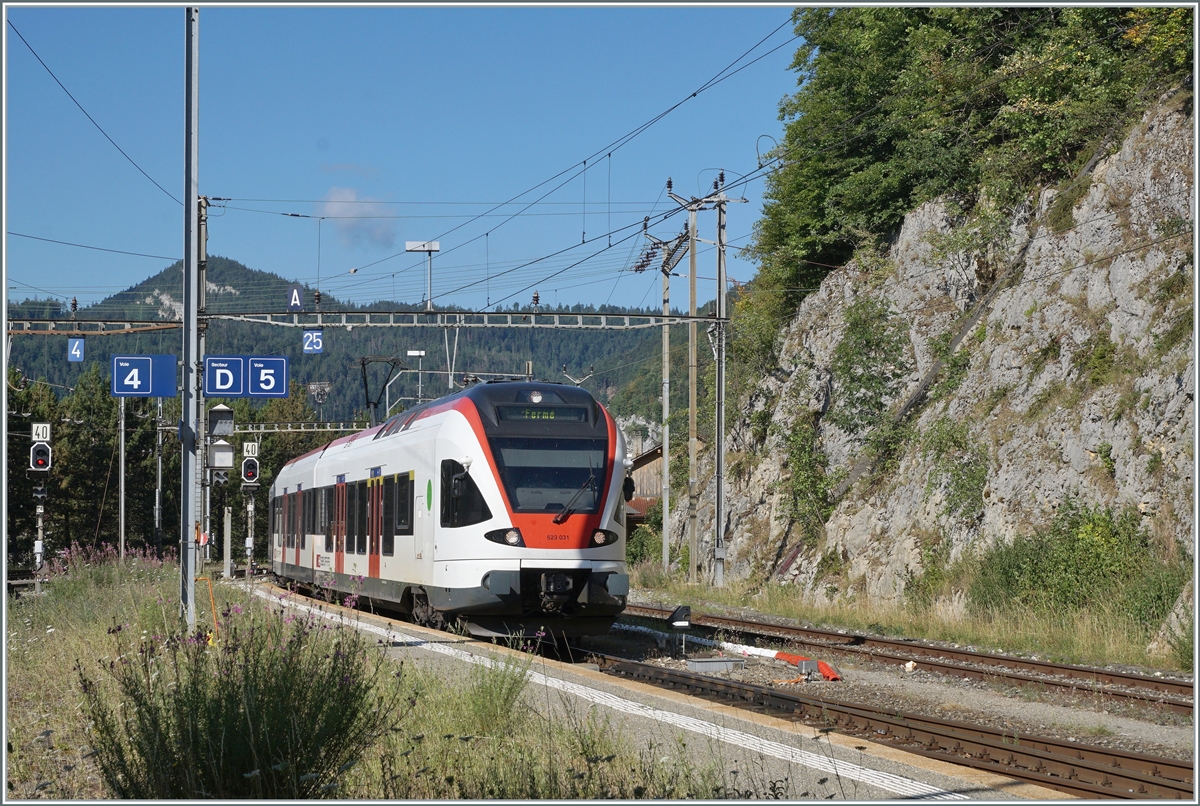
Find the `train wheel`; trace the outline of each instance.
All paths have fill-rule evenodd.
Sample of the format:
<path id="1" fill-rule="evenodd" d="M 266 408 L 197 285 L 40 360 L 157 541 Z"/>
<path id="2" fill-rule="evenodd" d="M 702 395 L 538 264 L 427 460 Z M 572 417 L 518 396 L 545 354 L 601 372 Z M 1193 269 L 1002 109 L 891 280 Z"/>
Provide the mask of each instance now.
<path id="1" fill-rule="evenodd" d="M 442 630 L 446 629 L 447 623 L 443 615 L 431 607 L 424 591 L 418 591 L 413 594 L 412 618 L 415 624 L 433 629 Z"/>

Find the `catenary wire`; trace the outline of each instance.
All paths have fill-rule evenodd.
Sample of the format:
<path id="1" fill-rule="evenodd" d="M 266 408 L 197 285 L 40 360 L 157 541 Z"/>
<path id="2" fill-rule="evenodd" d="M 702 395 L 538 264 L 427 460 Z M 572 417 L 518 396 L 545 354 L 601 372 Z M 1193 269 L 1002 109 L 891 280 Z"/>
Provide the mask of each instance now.
<path id="1" fill-rule="evenodd" d="M 171 199 L 182 206 L 182 202 L 163 187 L 135 162 L 104 130 L 62 83 L 46 64 L 9 19 L 8 24 L 44 68 L 75 104 L 114 147 L 144 176 Z"/>

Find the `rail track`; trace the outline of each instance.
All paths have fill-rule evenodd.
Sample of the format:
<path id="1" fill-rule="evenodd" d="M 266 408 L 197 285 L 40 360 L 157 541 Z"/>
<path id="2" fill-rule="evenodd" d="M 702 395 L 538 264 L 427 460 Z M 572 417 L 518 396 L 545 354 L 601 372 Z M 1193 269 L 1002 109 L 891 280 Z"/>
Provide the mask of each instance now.
<path id="1" fill-rule="evenodd" d="M 1192 765 L 1188 762 L 1034 736 L 1010 734 L 990 728 L 877 709 L 870 706 L 805 695 L 622 659 L 583 650 L 606 673 L 813 725 L 824 731 L 837 731 L 873 742 L 900 747 L 909 752 L 999 774 L 1084 798 L 1175 799 L 1194 800 Z"/>
<path id="2" fill-rule="evenodd" d="M 1096 696 L 1161 708 L 1191 716 L 1193 712 L 1193 682 L 1071 665 L 922 644 L 904 640 L 880 638 L 821 629 L 790 626 L 693 613 L 690 621 L 695 626 L 737 634 L 743 639 L 774 640 L 785 639 L 790 645 L 842 657 L 851 657 L 894 665 L 915 664 L 911 668 L 976 680 L 1001 680 L 1015 685 L 1038 686 L 1053 690 L 1090 693 Z M 671 611 L 662 608 L 628 605 L 622 616 L 665 621 Z"/>
<path id="3" fill-rule="evenodd" d="M 1084 798 L 1167 799 L 1194 800 L 1193 768 L 1190 762 L 1036 736 L 1020 734 L 821 697 L 816 697 L 628 660 L 587 649 L 567 647 L 567 657 L 594 662 L 607 674 L 679 691 L 701 698 L 812 725 L 825 732 L 836 731 L 872 742 L 893 746 L 920 755 L 991 772 Z M 725 630 L 738 621 L 692 614 L 693 623 L 720 621 Z M 650 608 L 629 608 L 646 618 L 646 610 L 666 616 L 668 612 Z M 845 641 L 855 636 L 828 633 Z"/>

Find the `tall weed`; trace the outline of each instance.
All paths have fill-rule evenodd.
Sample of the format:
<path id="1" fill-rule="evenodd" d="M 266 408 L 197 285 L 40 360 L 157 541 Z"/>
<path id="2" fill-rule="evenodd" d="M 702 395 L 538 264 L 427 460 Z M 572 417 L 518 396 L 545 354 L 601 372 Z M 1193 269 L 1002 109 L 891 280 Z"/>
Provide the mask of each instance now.
<path id="1" fill-rule="evenodd" d="M 225 610 L 225 629 L 218 643 L 206 632 L 132 641 L 119 624 L 110 629 L 118 656 L 106 666 L 117 691 L 115 708 L 108 687 L 77 664 L 77 674 L 94 727 L 94 745 L 105 782 L 116 796 L 124 798 L 306 798 L 335 791 L 338 776 L 358 761 L 364 751 L 402 718 L 400 687 L 388 679 L 391 664 L 380 654 L 374 655 L 358 631 L 252 607 Z"/>

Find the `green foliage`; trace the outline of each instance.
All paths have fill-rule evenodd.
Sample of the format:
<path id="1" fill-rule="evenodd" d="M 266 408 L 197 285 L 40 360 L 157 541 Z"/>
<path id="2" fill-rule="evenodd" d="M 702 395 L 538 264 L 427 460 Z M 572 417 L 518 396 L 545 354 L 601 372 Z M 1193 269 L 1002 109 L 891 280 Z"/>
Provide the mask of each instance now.
<path id="1" fill-rule="evenodd" d="M 1086 196 L 1091 184 L 1092 175 L 1088 174 L 1080 178 L 1067 181 L 1054 198 L 1047 213 L 1046 222 L 1054 233 L 1063 233 L 1075 225 L 1073 213 L 1074 208 L 1080 200 Z"/>
<path id="2" fill-rule="evenodd" d="M 913 429 L 909 421 L 897 422 L 886 418 L 868 437 L 866 443 L 867 452 L 870 457 L 873 470 L 871 482 L 874 483 L 885 478 L 899 468 L 900 462 L 913 438 Z"/>
<path id="3" fill-rule="evenodd" d="M 908 343 L 906 327 L 903 321 L 892 317 L 887 303 L 863 295 L 847 308 L 845 314 L 846 328 L 833 354 L 831 369 L 836 385 L 834 396 L 827 416 L 830 421 L 851 435 L 860 434 L 878 426 L 885 418 L 888 399 L 895 395 L 910 367 L 906 359 Z"/>
<path id="4" fill-rule="evenodd" d="M 787 496 L 785 507 L 786 516 L 799 526 L 801 540 L 805 545 L 814 546 L 822 534 L 824 523 L 832 512 L 831 489 L 833 485 L 827 469 L 827 459 L 820 447 L 814 416 L 798 416 L 787 438 L 787 465 L 791 474 L 784 483 Z"/>
<path id="5" fill-rule="evenodd" d="M 897 231 L 905 212 L 937 196 L 955 199 L 966 212 L 974 243 L 955 246 L 979 254 L 987 244 L 1002 244 L 1007 235 L 983 225 L 985 219 L 1003 219 L 1034 187 L 1073 178 L 1098 150 L 1109 147 L 1159 90 L 1183 78 L 1192 63 L 1191 9 L 1053 8 L 1015 7 L 851 8 L 798 8 L 794 13 L 795 33 L 804 41 L 792 64 L 800 89 L 779 105 L 787 132 L 775 153 L 780 169 L 768 175 L 763 213 L 746 253 L 761 265 L 750 288 L 755 305 L 734 306 L 734 320 L 747 320 L 735 345 L 740 359 L 757 370 L 769 363 L 777 333 L 807 289 L 815 288 L 831 266 L 841 266 L 864 241 L 882 241 Z M 1083 183 L 1060 194 L 1057 222 L 1065 224 Z"/>
<path id="6" fill-rule="evenodd" d="M 662 551 L 662 503 L 660 498 L 647 509 L 644 522 L 637 527 L 627 540 L 627 564 L 636 565 L 645 562 L 661 561 Z"/>
<path id="7" fill-rule="evenodd" d="M 1106 508 L 1091 508 L 1069 499 L 1063 503 L 1051 524 L 1043 530 L 1015 538 L 1010 544 L 995 543 L 980 558 L 978 572 L 968 588 L 969 604 L 978 611 L 1005 611 L 1022 607 L 1045 613 L 1077 611 L 1081 609 L 1115 607 L 1130 615 L 1146 630 L 1154 629 L 1166 616 L 1191 572 L 1187 564 L 1158 558 L 1136 510 L 1125 510 L 1117 514 Z"/>
<path id="8" fill-rule="evenodd" d="M 1167 330 L 1154 338 L 1154 349 L 1156 356 L 1163 357 L 1180 344 L 1185 342 L 1192 335 L 1194 324 L 1194 310 L 1191 305 L 1180 307 L 1172 317 Z"/>
<path id="9" fill-rule="evenodd" d="M 1118 369 L 1116 360 L 1117 356 L 1116 347 L 1106 332 L 1101 331 L 1092 336 L 1073 356 L 1073 360 L 1080 365 L 1080 380 L 1084 388 L 1088 390 L 1097 389 L 1115 380 Z"/>
<path id="10" fill-rule="evenodd" d="M 1111 443 L 1105 442 L 1097 446 L 1097 453 L 1100 458 L 1106 472 L 1110 478 L 1115 478 L 1115 472 L 1116 468 L 1112 453 L 1113 447 Z"/>
<path id="11" fill-rule="evenodd" d="M 95 751 L 106 784 L 116 797 L 147 799 L 184 798 L 303 798 L 331 793 L 340 774 L 355 764 L 365 751 L 401 719 L 402 697 L 387 668 L 391 664 L 382 653 L 374 654 L 356 629 L 319 623 L 313 618 L 284 617 L 282 609 L 267 614 L 252 605 L 245 614 L 228 609 L 220 642 L 211 642 L 206 632 L 131 640 L 118 624 L 113 627 L 116 659 L 107 665 L 120 701 L 114 709 L 103 685 L 77 666 L 78 677 L 94 727 Z"/>
<path id="12" fill-rule="evenodd" d="M 519 701 L 528 684 L 528 677 L 533 658 L 532 653 L 517 657 L 507 656 L 506 661 L 487 665 L 477 665 L 472 668 L 466 694 L 470 718 L 469 731 L 480 734 L 494 733 L 506 734 L 520 729 L 529 712 Z"/>
<path id="13" fill-rule="evenodd" d="M 1146 470 L 1147 474 L 1154 475 L 1160 472 L 1163 467 L 1163 460 L 1161 451 L 1155 448 L 1151 453 L 1147 461 Z"/>
<path id="14" fill-rule="evenodd" d="M 923 438 L 923 454 L 926 459 L 931 459 L 933 467 L 928 478 L 925 490 L 926 498 L 934 489 L 941 489 L 946 497 L 942 512 L 946 517 L 968 520 L 974 517 L 983 509 L 982 491 L 986 483 L 988 459 L 987 449 L 971 439 L 968 424 L 943 417 L 931 425 Z"/>
<path id="15" fill-rule="evenodd" d="M 946 588 L 951 576 L 948 566 L 952 544 L 949 539 L 938 534 L 933 540 L 927 541 L 921 546 L 921 570 L 919 574 L 910 568 L 906 568 L 904 591 L 905 604 L 917 611 L 926 611 Z"/>
<path id="16" fill-rule="evenodd" d="M 1171 631 L 1168 637 L 1168 642 L 1175 660 L 1184 671 L 1190 672 L 1194 671 L 1195 647 L 1195 617 L 1193 613 L 1179 629 Z"/>
<path id="17" fill-rule="evenodd" d="M 1061 353 L 1061 346 L 1058 337 L 1051 337 L 1051 339 L 1036 352 L 1030 361 L 1031 375 L 1035 377 L 1041 373 L 1049 362 L 1059 360 Z"/>
<path id="18" fill-rule="evenodd" d="M 1137 46 L 1148 55 L 1152 64 L 1172 70 L 1186 69 L 1192 64 L 1194 47 L 1193 34 L 1193 21 L 1194 9 L 1190 7 L 1175 8 L 1137 8 L 1130 11 L 1126 16 L 1130 26 L 1124 35 L 1125 39 Z"/>
<path id="19" fill-rule="evenodd" d="M 970 365 L 971 357 L 966 345 L 970 342 L 964 342 L 957 351 L 951 352 L 949 347 L 955 332 L 951 329 L 932 340 L 931 346 L 934 356 L 943 362 L 938 381 L 930 390 L 929 395 L 930 399 L 935 401 L 951 395 L 965 380 Z"/>

